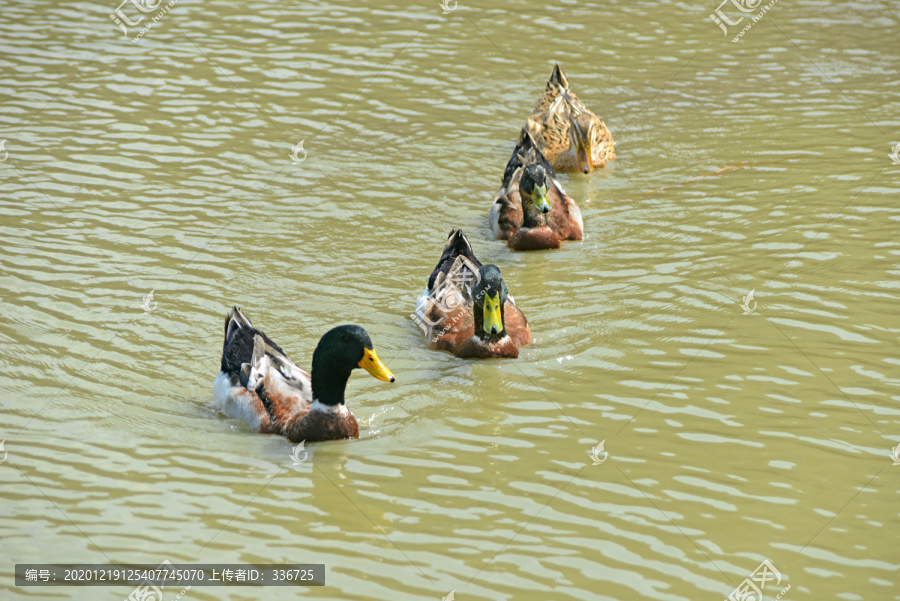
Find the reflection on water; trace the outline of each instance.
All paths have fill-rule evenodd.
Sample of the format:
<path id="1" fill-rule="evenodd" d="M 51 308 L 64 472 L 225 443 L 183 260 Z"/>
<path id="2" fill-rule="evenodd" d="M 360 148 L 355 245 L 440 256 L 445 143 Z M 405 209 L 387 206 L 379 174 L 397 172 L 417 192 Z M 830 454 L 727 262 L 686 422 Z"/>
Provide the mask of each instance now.
<path id="1" fill-rule="evenodd" d="M 706 8 L 654 3 L 460 5 L 446 16 L 439 7 L 327 1 L 294 5 L 248 2 L 175 3 L 136 43 L 131 40 L 153 17 L 123 33 L 109 15 L 117 7 L 21 2 L 3 7 L 3 97 L 0 286 L 5 509 L 0 516 L 6 551 L 0 590 L 17 598 L 122 599 L 120 588 L 13 589 L 14 562 L 325 562 L 328 586 L 300 592 L 308 598 L 477 599 L 724 599 L 766 560 L 783 578 L 766 582 L 765 598 L 810 599 L 898 599 L 898 558 L 887 538 L 867 534 L 896 527 L 891 449 L 898 444 L 896 276 L 897 172 L 888 155 L 898 123 L 892 109 L 896 15 L 877 7 L 778 3 L 736 43 L 724 38 Z M 363 324 L 399 382 L 386 388 L 354 375 L 346 396 L 361 426 L 361 439 L 306 446 L 308 460 L 293 466 L 289 441 L 252 434 L 210 407 L 225 314 L 233 303 L 241 306 L 301 365 L 308 366 L 317 339 L 334 324 Z M 564 67 L 574 91 L 610 125 L 619 159 L 596 173 L 559 175 L 585 217 L 585 240 L 552 252 L 514 253 L 492 238 L 486 214 L 516 138 L 556 60 Z M 534 340 L 515 361 L 466 361 L 426 349 L 409 315 L 451 227 L 462 227 L 482 261 L 496 263 L 530 322 Z M 258 599 L 262 590 L 193 587 L 191 599 Z M 591 459 L 601 440 L 606 460 Z M 741 309 L 751 289 L 755 310 Z"/>

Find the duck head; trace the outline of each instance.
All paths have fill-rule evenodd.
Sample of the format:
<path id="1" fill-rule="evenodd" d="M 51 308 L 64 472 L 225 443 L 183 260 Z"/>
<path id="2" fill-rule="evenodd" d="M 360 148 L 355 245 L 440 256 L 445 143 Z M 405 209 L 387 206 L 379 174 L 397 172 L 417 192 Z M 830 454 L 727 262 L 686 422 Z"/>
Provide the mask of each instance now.
<path id="1" fill-rule="evenodd" d="M 344 405 L 344 391 L 351 372 L 358 367 L 364 369 L 374 377 L 383 381 L 394 382 L 395 378 L 389 369 L 379 359 L 368 334 L 362 327 L 355 325 L 343 325 L 332 329 L 322 336 L 313 354 L 311 379 L 314 399 L 326 405 Z"/>
<path id="2" fill-rule="evenodd" d="M 547 196 L 549 180 L 546 171 L 543 166 L 535 164 L 525 167 L 519 186 L 519 191 L 522 198 L 523 211 L 525 215 L 537 213 L 546 214 L 552 209 Z"/>
<path id="3" fill-rule="evenodd" d="M 589 114 L 583 112 L 576 115 L 572 118 L 569 130 L 570 143 L 576 152 L 576 165 L 578 169 L 584 173 L 590 173 L 593 169 L 593 159 L 592 136 L 594 123 Z"/>
<path id="4" fill-rule="evenodd" d="M 474 288 L 474 309 L 475 335 L 485 341 L 494 342 L 505 336 L 504 311 L 504 306 L 508 296 L 508 292 L 498 267 L 491 264 L 480 267 L 480 278 Z"/>

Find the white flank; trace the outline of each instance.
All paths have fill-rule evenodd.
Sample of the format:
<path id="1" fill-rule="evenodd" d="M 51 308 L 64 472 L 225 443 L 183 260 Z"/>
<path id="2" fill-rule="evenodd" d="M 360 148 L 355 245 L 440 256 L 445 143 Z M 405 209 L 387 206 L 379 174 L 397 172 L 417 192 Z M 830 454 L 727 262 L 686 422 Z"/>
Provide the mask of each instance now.
<path id="1" fill-rule="evenodd" d="M 229 376 L 221 372 L 216 378 L 213 385 L 214 397 L 214 406 L 227 417 L 239 419 L 245 422 L 252 431 L 258 432 L 260 427 L 259 420 L 253 405 L 255 400 L 244 388 L 232 386 Z"/>
<path id="2" fill-rule="evenodd" d="M 499 223 L 500 213 L 500 204 L 496 200 L 491 206 L 489 214 L 489 221 L 495 238 L 499 238 L 501 234 Z"/>

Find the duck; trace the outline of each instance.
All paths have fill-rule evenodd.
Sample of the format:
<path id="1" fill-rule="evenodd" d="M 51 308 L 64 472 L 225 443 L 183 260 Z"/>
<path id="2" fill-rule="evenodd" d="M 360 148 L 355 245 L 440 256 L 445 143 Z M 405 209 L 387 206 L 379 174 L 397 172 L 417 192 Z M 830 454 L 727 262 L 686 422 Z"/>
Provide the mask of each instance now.
<path id="1" fill-rule="evenodd" d="M 243 420 L 253 432 L 279 434 L 294 442 L 316 442 L 360 437 L 358 423 L 345 404 L 345 388 L 352 371 L 361 367 L 378 380 L 394 382 L 395 377 L 379 358 L 365 329 L 357 325 L 341 325 L 326 332 L 321 338 L 313 353 L 311 374 L 299 368 L 276 343 L 253 325 L 240 308 L 234 306 L 225 319 L 225 333 L 220 372 L 213 384 L 215 407 L 226 416 Z"/>
<path id="2" fill-rule="evenodd" d="M 539 250 L 559 248 L 562 240 L 581 240 L 583 236 L 583 220 L 578 206 L 562 187 L 553 168 L 538 147 L 536 141 L 527 129 L 523 128 L 519 139 L 505 170 L 501 187 L 490 209 L 489 220 L 494 235 L 497 239 L 506 240 L 509 247 L 515 250 Z"/>
<path id="3" fill-rule="evenodd" d="M 469 242 L 461 230 L 453 229 L 449 234 L 439 261 L 430 276 L 425 290 L 417 303 L 417 309 L 413 317 L 419 324 L 432 349 L 449 352 L 462 359 L 499 358 L 518 358 L 519 348 L 532 342 L 528 320 L 509 294 L 499 268 L 492 264 L 483 265 L 476 257 Z"/>
<path id="4" fill-rule="evenodd" d="M 552 71 L 545 90 L 526 123 L 527 128 L 554 169 L 559 172 L 580 171 L 588 174 L 595 168 L 603 167 L 616 157 L 613 138 L 606 124 L 583 104 L 570 89 L 566 76 L 557 63 Z"/>

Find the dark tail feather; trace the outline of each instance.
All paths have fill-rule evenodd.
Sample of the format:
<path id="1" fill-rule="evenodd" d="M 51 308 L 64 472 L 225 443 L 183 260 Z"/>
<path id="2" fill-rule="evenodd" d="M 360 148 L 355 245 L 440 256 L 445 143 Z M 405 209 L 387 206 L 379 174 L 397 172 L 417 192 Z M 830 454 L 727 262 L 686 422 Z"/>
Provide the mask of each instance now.
<path id="1" fill-rule="evenodd" d="M 472 248 L 468 240 L 460 229 L 453 229 L 450 233 L 444 247 L 441 258 L 429 278 L 428 287 L 430 291 L 433 287 L 436 279 L 440 273 L 447 273 L 450 269 L 459 255 L 464 256 L 474 264 L 480 268 L 481 264 L 475 256 Z"/>
<path id="2" fill-rule="evenodd" d="M 511 179 L 519 167 L 527 166 L 536 164 L 542 166 L 551 177 L 555 177 L 555 172 L 539 148 L 535 140 L 527 129 L 523 128 L 516 146 L 510 159 L 505 169 L 503 177 L 503 187 L 508 187 Z"/>
<path id="3" fill-rule="evenodd" d="M 568 89 L 569 85 L 566 77 L 561 69 L 557 63 L 554 67 L 550 77 L 548 81 L 548 88 L 551 84 L 555 84 L 559 86 L 564 89 Z"/>
<path id="4" fill-rule="evenodd" d="M 530 152 L 537 149 L 537 145 L 534 139 L 528 130 L 523 127 L 520 133 L 520 136 L 504 171 L 502 182 L 502 187 L 508 187 L 511 178 L 515 172 L 520 166 L 529 164 L 528 161 Z"/>
<path id="5" fill-rule="evenodd" d="M 252 334 L 253 328 L 249 320 L 242 313 L 239 307 L 234 306 L 225 319 L 225 335 L 221 363 L 222 372 L 231 374 L 240 373 L 241 364 L 247 359 L 243 356 L 249 353 L 245 348 L 248 343 L 252 346 Z M 242 330 L 246 330 L 246 335 L 240 335 Z"/>
<path id="6" fill-rule="evenodd" d="M 225 343 L 227 343 L 236 329 L 245 328 L 254 329 L 249 319 L 244 316 L 240 308 L 234 305 L 232 309 L 228 314 L 225 321 Z"/>
<path id="7" fill-rule="evenodd" d="M 521 151 L 525 151 L 529 150 L 533 148 L 536 149 L 537 145 L 533 137 L 530 133 L 527 128 L 523 127 L 520 134 L 520 137 L 517 143 L 517 150 Z"/>
<path id="8" fill-rule="evenodd" d="M 474 253 L 470 244 L 461 229 L 453 229 L 448 236 L 444 249 L 442 258 L 449 257 L 453 259 L 460 254 L 467 256 L 467 258 L 474 259 Z"/>

